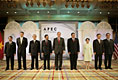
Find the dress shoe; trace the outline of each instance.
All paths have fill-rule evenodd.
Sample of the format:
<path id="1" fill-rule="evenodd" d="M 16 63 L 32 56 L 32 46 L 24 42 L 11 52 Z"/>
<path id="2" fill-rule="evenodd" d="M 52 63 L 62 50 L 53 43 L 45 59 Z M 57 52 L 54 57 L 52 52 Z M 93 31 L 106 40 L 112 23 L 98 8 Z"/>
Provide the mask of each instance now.
<path id="1" fill-rule="evenodd" d="M 16 69 L 18 70 L 22 69 L 20 68 Z"/>
<path id="2" fill-rule="evenodd" d="M 15 69 L 10 69 L 13 70 Z"/>
<path id="3" fill-rule="evenodd" d="M 31 70 L 35 68 L 31 68 L 30 70 Z"/>
<path id="4" fill-rule="evenodd" d="M 77 68 L 74 69 L 77 70 Z"/>
<path id="5" fill-rule="evenodd" d="M 108 69 L 106 66 L 105 69 Z"/>
<path id="6" fill-rule="evenodd" d="M 99 68 L 94 68 L 97 70 Z"/>
<path id="7" fill-rule="evenodd" d="M 6 68 L 5 71 L 9 70 L 10 69 Z"/>
<path id="8" fill-rule="evenodd" d="M 45 70 L 46 70 L 46 68 L 42 69 Z"/>
<path id="9" fill-rule="evenodd" d="M 62 68 L 59 68 L 59 70 L 62 70 Z"/>
<path id="10" fill-rule="evenodd" d="M 25 67 L 24 70 L 27 70 Z"/>
<path id="11" fill-rule="evenodd" d="M 98 68 L 101 70 L 102 70 L 102 68 Z"/>
<path id="12" fill-rule="evenodd" d="M 111 67 L 107 69 L 113 69 Z"/>

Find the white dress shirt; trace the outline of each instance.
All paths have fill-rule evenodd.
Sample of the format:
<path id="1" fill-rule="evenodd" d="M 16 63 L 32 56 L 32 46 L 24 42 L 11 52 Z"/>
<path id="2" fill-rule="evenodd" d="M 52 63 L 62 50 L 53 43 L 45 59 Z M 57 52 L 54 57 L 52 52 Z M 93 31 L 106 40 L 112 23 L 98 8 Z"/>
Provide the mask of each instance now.
<path id="1" fill-rule="evenodd" d="M 20 37 L 20 41 L 22 45 L 23 37 Z"/>
<path id="2" fill-rule="evenodd" d="M 37 40 L 33 40 L 35 44 L 35 42 Z"/>
<path id="3" fill-rule="evenodd" d="M 101 41 L 99 38 L 98 40 L 99 44 Z"/>

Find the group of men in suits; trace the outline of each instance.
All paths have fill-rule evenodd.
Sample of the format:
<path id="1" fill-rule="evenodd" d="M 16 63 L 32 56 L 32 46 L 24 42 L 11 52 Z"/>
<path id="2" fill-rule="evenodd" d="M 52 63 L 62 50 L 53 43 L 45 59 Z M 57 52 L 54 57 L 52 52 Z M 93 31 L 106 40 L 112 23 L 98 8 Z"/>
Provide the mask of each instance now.
<path id="1" fill-rule="evenodd" d="M 93 41 L 93 49 L 95 56 L 95 69 L 97 70 L 98 69 L 102 70 L 102 66 L 101 68 L 102 62 L 102 55 L 104 55 L 105 60 L 104 58 L 105 69 L 112 69 L 111 66 L 112 55 L 114 52 L 114 42 L 111 38 L 110 40 L 110 36 L 111 34 L 110 33 L 106 33 L 106 39 L 102 40 L 101 39 L 101 34 L 97 34 L 97 39 Z M 99 60 L 99 67 L 97 64 Z"/>
<path id="2" fill-rule="evenodd" d="M 40 49 L 40 41 L 36 40 L 37 36 L 35 33 L 32 37 L 33 37 L 33 40 L 30 41 L 29 48 L 29 52 L 31 56 L 31 70 L 34 69 L 34 61 L 35 59 L 35 64 L 37 71 L 38 69 L 38 54 L 42 53 L 44 57 L 44 70 L 48 68 L 49 70 L 50 68 L 50 55 L 53 53 L 55 53 L 55 69 L 58 70 L 58 69 L 60 70 L 62 69 L 63 55 L 65 52 L 65 43 L 64 38 L 61 37 L 61 32 L 57 32 L 57 36 L 53 41 L 53 48 L 50 39 L 49 41 L 49 36 L 47 34 L 43 37 L 45 37 L 45 40 L 42 41 L 41 48 L 41 52 Z M 95 69 L 98 69 L 97 65 L 98 59 L 99 61 L 99 69 L 103 69 L 101 68 L 102 62 L 102 54 L 106 55 L 105 56 L 105 69 L 112 69 L 111 66 L 111 60 L 113 52 L 114 52 L 113 41 L 114 40 L 110 39 L 110 35 L 108 32 L 106 35 L 107 40 L 106 38 L 103 42 L 101 39 L 101 34 L 97 34 L 97 38 L 93 43 L 93 49 L 95 56 Z M 68 52 L 70 56 L 70 69 L 73 70 L 73 69 L 77 70 L 77 61 L 78 55 L 80 51 L 79 41 L 78 38 L 75 38 L 75 33 L 71 33 L 71 38 L 69 38 L 67 42 L 67 46 Z M 17 50 L 18 66 L 18 70 L 22 69 L 21 60 L 22 57 L 23 61 L 23 67 L 25 71 L 27 69 L 26 64 L 26 48 L 28 44 L 28 42 L 27 38 L 24 37 L 24 32 L 20 32 L 20 36 L 16 41 L 18 49 Z M 9 59 L 11 59 L 11 68 L 13 71 L 14 67 L 14 56 L 16 53 L 16 46 L 15 42 L 12 41 L 12 36 L 10 36 L 8 37 L 9 41 L 5 43 L 5 47 L 4 51 L 6 58 L 6 64 L 7 62 L 6 70 L 10 69 L 9 68 Z M 47 63 L 47 68 L 46 65 L 46 61 Z M 108 66 L 107 64 L 108 61 Z"/>

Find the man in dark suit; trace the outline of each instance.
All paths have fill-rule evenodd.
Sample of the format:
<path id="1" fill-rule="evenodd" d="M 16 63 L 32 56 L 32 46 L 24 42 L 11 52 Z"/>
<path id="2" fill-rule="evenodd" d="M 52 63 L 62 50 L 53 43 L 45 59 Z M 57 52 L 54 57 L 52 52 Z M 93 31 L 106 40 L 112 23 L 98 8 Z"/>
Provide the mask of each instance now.
<path id="1" fill-rule="evenodd" d="M 17 50 L 18 62 L 18 70 L 22 69 L 21 68 L 21 56 L 23 59 L 23 66 L 25 71 L 26 69 L 26 48 L 28 44 L 27 38 L 23 37 L 24 36 L 24 32 L 20 32 L 20 36 L 21 37 L 17 38 L 17 42 L 16 40 L 18 48 Z"/>
<path id="2" fill-rule="evenodd" d="M 50 40 L 48 40 L 49 35 L 48 37 L 47 33 L 44 37 L 45 37 L 45 40 L 42 41 L 42 53 L 44 57 L 44 71 L 46 68 L 46 60 L 48 64 L 48 69 L 50 69 L 50 56 L 52 52 L 52 45 Z"/>
<path id="3" fill-rule="evenodd" d="M 67 42 L 68 54 L 69 52 L 70 58 L 71 70 L 76 69 L 77 71 L 77 63 L 78 53 L 80 52 L 79 41 L 76 37 L 75 39 L 75 33 L 71 33 L 72 38 L 69 38 Z"/>
<path id="4" fill-rule="evenodd" d="M 64 52 L 65 54 L 64 50 L 65 52 L 65 44 L 64 40 L 61 36 L 61 33 L 59 32 L 57 32 L 57 38 L 54 38 L 53 44 L 53 48 L 55 55 L 55 69 L 58 70 L 58 69 L 61 70 L 62 68 L 62 57 Z M 59 66 L 58 63 L 58 59 L 59 61 Z"/>
<path id="5" fill-rule="evenodd" d="M 33 34 L 33 39 L 34 40 L 30 41 L 29 48 L 29 52 L 31 56 L 32 61 L 31 64 L 31 70 L 34 69 L 34 58 L 36 61 L 36 68 L 38 71 L 38 54 L 40 54 L 40 41 L 36 40 L 37 37 L 36 34 Z"/>
<path id="6" fill-rule="evenodd" d="M 110 40 L 110 33 L 107 33 L 106 35 L 106 39 L 104 41 L 105 55 L 104 53 L 105 58 L 104 61 L 105 65 L 105 69 L 112 69 L 111 66 L 112 55 L 115 50 L 114 49 L 114 42 L 111 38 Z"/>
<path id="7" fill-rule="evenodd" d="M 101 66 L 102 64 L 102 56 L 104 53 L 104 44 L 102 39 L 101 41 L 101 34 L 97 34 L 97 39 L 93 41 L 93 49 L 95 56 L 95 67 L 96 71 L 98 68 L 97 64 L 99 58 L 99 69 L 102 70 Z"/>
<path id="8" fill-rule="evenodd" d="M 5 45 L 4 53 L 6 57 L 6 64 L 7 62 L 6 70 L 9 70 L 9 59 L 11 59 L 11 70 L 14 70 L 14 57 L 16 53 L 16 46 L 15 42 L 12 41 L 12 36 L 10 36 L 8 37 L 9 41 L 10 42 L 6 42 Z"/>

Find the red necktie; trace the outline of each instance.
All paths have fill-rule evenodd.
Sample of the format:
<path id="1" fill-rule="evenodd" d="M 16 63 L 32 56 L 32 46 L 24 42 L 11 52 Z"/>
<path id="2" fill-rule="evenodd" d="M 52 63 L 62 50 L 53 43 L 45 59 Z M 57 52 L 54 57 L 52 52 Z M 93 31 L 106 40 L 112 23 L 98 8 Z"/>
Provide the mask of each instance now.
<path id="1" fill-rule="evenodd" d="M 48 41 L 46 41 L 46 45 L 48 45 Z"/>
<path id="2" fill-rule="evenodd" d="M 58 39 L 58 43 L 60 44 L 60 39 Z"/>
<path id="3" fill-rule="evenodd" d="M 75 40 L 76 39 L 72 39 L 73 43 Z"/>

